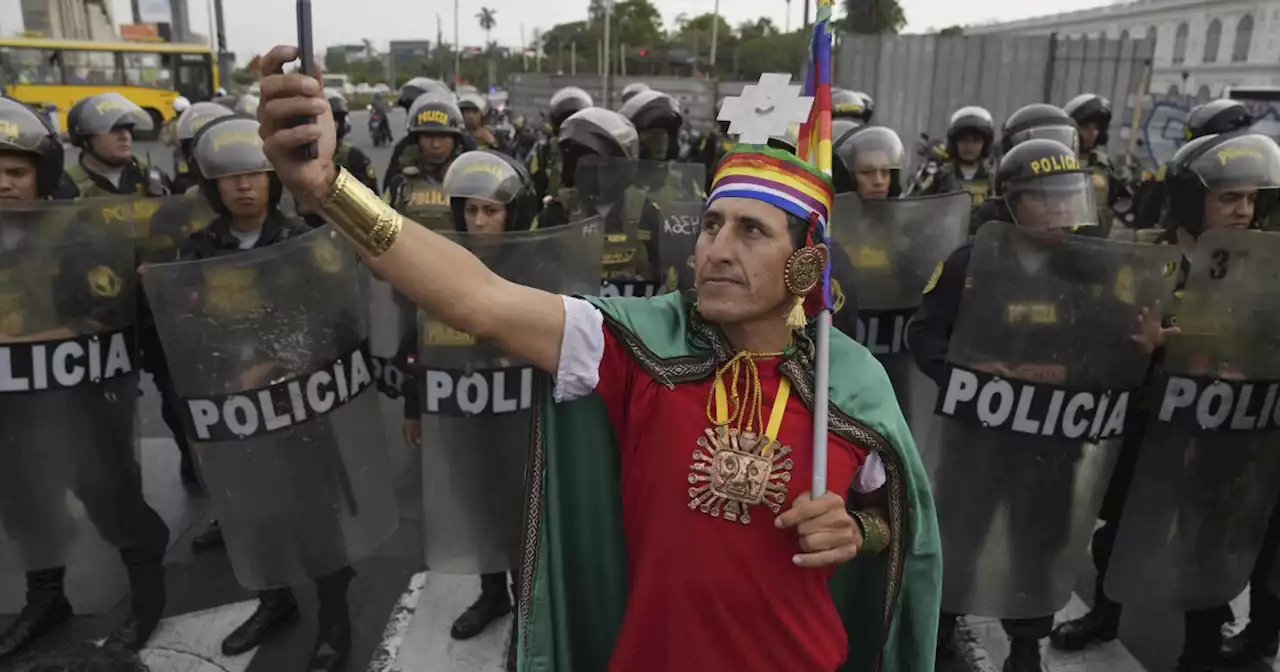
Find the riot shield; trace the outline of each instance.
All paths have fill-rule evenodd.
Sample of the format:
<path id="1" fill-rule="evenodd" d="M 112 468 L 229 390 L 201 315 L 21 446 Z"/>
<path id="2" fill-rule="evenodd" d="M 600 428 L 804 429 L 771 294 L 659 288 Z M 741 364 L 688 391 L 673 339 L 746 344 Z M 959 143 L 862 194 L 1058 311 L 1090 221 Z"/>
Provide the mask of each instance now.
<path id="1" fill-rule="evenodd" d="M 967 240 L 971 202 L 964 191 L 944 195 L 904 199 L 862 201 L 855 193 L 843 194 L 836 198 L 831 222 L 833 291 L 836 297 L 833 325 L 855 338 L 877 356 L 888 372 L 901 406 L 919 443 L 931 417 L 938 386 L 919 371 L 906 347 L 906 326 L 919 306 L 923 290 L 940 263 Z"/>
<path id="2" fill-rule="evenodd" d="M 534 371 L 527 363 L 512 359 L 491 346 L 419 312 L 418 400 L 421 405 L 425 527 L 424 545 L 427 565 L 434 572 L 476 574 L 507 571 L 517 566 L 526 466 L 533 417 Z M 514 282 L 562 294 L 591 294 L 599 289 L 604 235 L 598 218 L 547 230 L 489 235 L 454 234 L 454 239 L 480 257 L 494 272 Z"/>
<path id="3" fill-rule="evenodd" d="M 0 210 L 0 565 L 31 571 L 101 560 L 115 554 L 111 547 L 141 546 L 145 506 L 135 446 L 135 408 L 138 396 L 138 369 L 135 326 L 136 278 L 132 227 L 127 221 L 101 222 L 91 201 L 28 204 Z"/>
<path id="4" fill-rule="evenodd" d="M 1131 338 L 1138 313 L 1172 290 L 1177 249 L 1087 238 L 1060 232 L 1034 237 L 1007 223 L 987 223 L 975 239 L 964 292 L 948 352 L 949 373 L 937 397 L 938 430 L 932 435 L 932 473 L 945 557 L 942 606 L 945 611 L 1003 618 L 1025 618 L 1052 615 L 1069 601 L 1119 448 L 1127 417 L 1151 359 Z"/>
<path id="5" fill-rule="evenodd" d="M 662 227 L 658 236 L 658 255 L 659 269 L 664 276 L 663 292 L 690 290 L 694 288 L 695 275 L 694 268 L 694 255 L 696 244 L 700 231 L 701 217 L 706 201 L 674 201 L 661 211 Z"/>
<path id="6" fill-rule="evenodd" d="M 699 164 L 644 161 L 592 156 L 578 159 L 575 170 L 575 202 L 572 208 L 574 222 L 599 215 L 605 226 L 602 296 L 654 296 L 667 286 L 667 268 L 660 258 L 659 244 L 665 211 L 686 212 L 688 207 L 680 204 L 704 202 L 705 167 Z"/>
<path id="7" fill-rule="evenodd" d="M 402 504 L 412 502 L 414 511 L 420 498 L 420 451 L 404 439 L 403 429 L 407 418 L 417 419 L 418 413 L 409 409 L 415 384 L 412 364 L 416 354 L 414 339 L 417 307 L 387 282 L 375 277 L 370 280 L 369 306 L 371 363 L 390 460 Z"/>
<path id="8" fill-rule="evenodd" d="M 275 245 L 205 260 L 152 266 L 145 277 L 145 286 L 168 359 L 186 431 L 200 465 L 236 576 L 244 587 L 260 589 L 299 583 L 327 575 L 373 552 L 390 535 L 398 519 L 376 393 L 368 341 L 368 271 L 327 226 Z"/>
<path id="9" fill-rule="evenodd" d="M 197 189 L 184 194 L 157 198 L 145 198 L 134 196 L 116 196 L 92 199 L 85 204 L 85 210 L 103 224 L 114 226 L 122 224 L 132 227 L 137 246 L 138 263 L 161 263 L 177 260 L 180 247 L 192 233 L 206 227 L 217 216 Z"/>
<path id="10" fill-rule="evenodd" d="M 1108 596 L 1119 601 L 1156 602 L 1175 610 L 1195 610 L 1226 604 L 1239 595 L 1247 584 L 1280 489 L 1280 406 L 1276 402 L 1280 384 L 1280 235 L 1249 231 L 1210 230 L 1197 241 L 1186 283 L 1172 310 L 1182 331 L 1168 342 L 1159 387 L 1122 514 L 1105 586 Z"/>

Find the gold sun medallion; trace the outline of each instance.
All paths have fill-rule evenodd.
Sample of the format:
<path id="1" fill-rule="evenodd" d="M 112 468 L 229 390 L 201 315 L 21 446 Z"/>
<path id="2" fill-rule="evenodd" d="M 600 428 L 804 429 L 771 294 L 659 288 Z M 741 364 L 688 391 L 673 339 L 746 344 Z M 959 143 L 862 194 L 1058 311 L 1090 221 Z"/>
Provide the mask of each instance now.
<path id="1" fill-rule="evenodd" d="M 704 436 L 698 438 L 688 479 L 689 508 L 716 517 L 747 524 L 751 522 L 750 507 L 763 505 L 778 514 L 787 498 L 793 463 L 789 456 L 791 449 L 760 434 L 720 425 L 704 430 Z"/>

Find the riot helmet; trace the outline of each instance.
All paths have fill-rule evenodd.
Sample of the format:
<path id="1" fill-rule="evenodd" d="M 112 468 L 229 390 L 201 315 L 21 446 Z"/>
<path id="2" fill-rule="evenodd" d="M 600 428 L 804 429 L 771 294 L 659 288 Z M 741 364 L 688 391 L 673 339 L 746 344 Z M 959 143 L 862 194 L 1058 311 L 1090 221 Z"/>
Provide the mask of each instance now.
<path id="1" fill-rule="evenodd" d="M 529 230 L 537 213 L 538 205 L 537 194 L 530 174 L 523 164 L 498 151 L 483 149 L 465 153 L 451 165 L 443 180 L 443 191 L 450 199 L 456 231 L 467 232 L 466 213 L 468 199 L 480 199 L 506 205 L 504 231 Z"/>
<path id="2" fill-rule="evenodd" d="M 959 109 L 951 115 L 946 134 L 947 144 L 947 151 L 950 156 L 958 158 L 960 154 L 957 147 L 957 140 L 966 135 L 979 137 L 983 143 L 982 150 L 978 160 L 983 160 L 990 156 L 991 151 L 994 140 L 994 123 L 991 113 L 985 108 L 978 106 L 967 106 Z"/>
<path id="3" fill-rule="evenodd" d="M 996 174 L 995 187 L 1016 224 L 1030 230 L 1071 229 L 1098 224 L 1090 169 L 1081 162 L 1074 148 L 1056 140 L 1045 138 L 1030 138 L 1018 144 L 1002 157 Z"/>
<path id="4" fill-rule="evenodd" d="M 487 100 L 482 96 L 477 93 L 467 93 L 459 96 L 457 104 L 462 113 L 465 124 L 467 128 L 478 127 L 483 125 L 483 121 L 489 110 L 489 105 Z"/>
<path id="5" fill-rule="evenodd" d="M 862 112 L 854 114 L 853 118 L 865 124 L 870 124 L 873 118 L 875 105 L 873 99 L 869 94 L 859 91 L 854 91 L 854 94 L 861 99 L 862 107 Z"/>
<path id="6" fill-rule="evenodd" d="M 452 102 L 456 102 L 457 98 L 447 85 L 436 80 L 425 77 L 415 77 L 410 80 L 399 89 L 396 105 L 408 110 L 425 94 L 433 93 Z"/>
<path id="7" fill-rule="evenodd" d="M 215 92 L 215 97 L 227 97 L 228 93 L 227 89 L 223 87 L 218 87 Z"/>
<path id="8" fill-rule="evenodd" d="M 838 144 L 850 134 L 863 126 L 860 122 L 850 118 L 832 118 L 832 131 L 831 135 L 833 147 Z"/>
<path id="9" fill-rule="evenodd" d="M 1186 139 L 1191 140 L 1208 135 L 1226 133 L 1249 128 L 1256 122 L 1254 116 L 1242 102 L 1225 98 L 1216 100 L 1193 107 L 1188 116 L 1186 132 Z"/>
<path id="10" fill-rule="evenodd" d="M 895 132 L 886 127 L 874 126 L 864 126 L 845 136 L 832 153 L 839 158 L 848 180 L 842 179 L 836 188 L 857 193 L 864 199 L 898 198 L 901 194 L 901 173 L 905 166 L 905 149 L 901 140 Z"/>
<path id="11" fill-rule="evenodd" d="M 37 193 L 40 198 L 51 198 L 57 189 L 63 174 L 64 158 L 64 149 L 58 133 L 46 117 L 20 102 L 3 96 L 0 100 L 0 154 L 20 154 L 30 158 L 35 168 Z"/>
<path id="12" fill-rule="evenodd" d="M 348 102 L 343 94 L 335 90 L 326 90 L 326 97 L 330 107 L 335 122 L 337 139 L 340 144 L 350 131 L 351 127 L 349 116 L 349 109 Z"/>
<path id="13" fill-rule="evenodd" d="M 427 160 L 430 165 L 441 165 L 456 157 L 464 150 L 465 124 L 461 111 L 453 101 L 445 99 L 433 92 L 428 92 L 419 97 L 409 109 L 407 130 L 412 142 L 418 142 L 417 136 L 450 136 L 453 141 L 453 150 L 444 161 Z M 422 152 L 425 159 L 427 152 Z"/>
<path id="14" fill-rule="evenodd" d="M 642 82 L 636 82 L 627 85 L 622 90 L 620 94 L 621 103 L 625 106 L 632 98 L 641 93 L 652 90 L 648 85 Z"/>
<path id="15" fill-rule="evenodd" d="M 193 105 L 179 117 L 174 130 L 175 139 L 181 151 L 189 162 L 193 162 L 192 149 L 192 142 L 196 134 L 206 125 L 215 119 L 234 115 L 232 111 L 223 106 L 210 102 L 201 102 Z"/>
<path id="16" fill-rule="evenodd" d="M 1107 98 L 1094 94 L 1081 94 L 1068 102 L 1063 109 L 1076 123 L 1082 134 L 1086 124 L 1093 121 L 1097 126 L 1097 135 L 1092 148 L 1105 147 L 1110 139 L 1108 131 L 1112 118 L 1112 108 L 1111 103 Z"/>
<path id="17" fill-rule="evenodd" d="M 662 161 L 673 161 L 679 157 L 679 134 L 684 122 L 684 117 L 679 102 L 667 94 L 652 90 L 646 86 L 646 90 L 636 93 L 622 107 L 619 114 L 631 121 L 639 135 L 640 147 L 640 157 L 645 160 Z"/>
<path id="18" fill-rule="evenodd" d="M 569 187 L 573 186 L 578 160 L 584 157 L 593 156 L 635 161 L 639 154 L 639 138 L 635 127 L 627 118 L 616 112 L 598 107 L 591 107 L 571 115 L 562 125 L 558 137 L 563 159 L 562 181 Z"/>
<path id="19" fill-rule="evenodd" d="M 233 109 L 235 113 L 247 116 L 256 117 L 260 101 L 259 97 L 251 94 L 245 94 L 236 99 Z"/>
<path id="20" fill-rule="evenodd" d="M 88 97 L 77 101 L 71 108 L 67 116 L 68 134 L 73 145 L 83 149 L 90 138 L 96 135 L 110 132 L 118 128 L 127 128 L 131 132 L 153 130 L 154 124 L 151 116 L 141 108 L 118 93 L 110 92 Z"/>
<path id="21" fill-rule="evenodd" d="M 1170 228 L 1181 228 L 1196 236 L 1209 228 L 1247 228 L 1257 225 L 1275 205 L 1280 188 L 1280 148 L 1272 138 L 1256 133 L 1238 132 L 1234 133 L 1203 136 L 1187 143 L 1177 152 L 1167 167 L 1165 196 Z M 1212 207 L 1207 207 L 1212 193 Z"/>
<path id="22" fill-rule="evenodd" d="M 832 119 L 848 119 L 864 124 L 868 123 L 871 114 L 866 107 L 863 95 L 847 89 L 836 88 L 831 91 L 831 113 Z"/>
<path id="23" fill-rule="evenodd" d="M 223 216 L 229 212 L 222 199 L 218 183 L 223 178 L 259 173 L 270 173 L 269 209 L 275 210 L 283 193 L 282 185 L 275 175 L 273 166 L 264 154 L 262 139 L 259 134 L 259 123 L 256 119 L 240 115 L 233 115 L 212 120 L 196 133 L 193 143 L 193 155 L 201 192 L 214 210 Z"/>
<path id="24" fill-rule="evenodd" d="M 781 135 L 771 136 L 767 141 L 767 145 L 773 148 L 782 150 L 795 155 L 799 146 L 799 136 L 800 124 L 793 123 L 788 125 L 786 132 Z"/>
<path id="25" fill-rule="evenodd" d="M 582 89 L 577 87 L 566 87 L 557 91 L 551 98 L 549 104 L 549 119 L 553 132 L 558 134 L 562 126 L 568 118 L 580 111 L 593 107 L 594 103 L 590 95 Z"/>
<path id="26" fill-rule="evenodd" d="M 180 115 L 190 108 L 192 104 L 185 96 L 177 96 L 172 103 L 172 108 L 174 111 L 175 115 Z"/>
<path id="27" fill-rule="evenodd" d="M 218 104 L 230 110 L 234 111 L 239 97 L 227 95 L 224 93 L 213 98 L 211 102 Z"/>
<path id="28" fill-rule="evenodd" d="M 1031 139 L 1051 139 L 1068 146 L 1079 152 L 1079 135 L 1077 125 L 1074 119 L 1060 108 L 1047 104 L 1038 103 L 1022 107 L 1009 116 L 1002 127 L 1001 146 L 1001 155 L 1006 154 L 1021 142 Z"/>

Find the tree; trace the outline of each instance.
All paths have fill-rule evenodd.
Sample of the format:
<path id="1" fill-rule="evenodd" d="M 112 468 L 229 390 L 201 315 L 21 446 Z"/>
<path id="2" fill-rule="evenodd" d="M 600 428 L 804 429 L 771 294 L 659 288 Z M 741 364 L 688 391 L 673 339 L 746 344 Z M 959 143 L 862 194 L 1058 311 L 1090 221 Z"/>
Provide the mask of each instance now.
<path id="1" fill-rule="evenodd" d="M 678 31 L 672 40 L 687 44 L 692 44 L 696 41 L 699 45 L 709 47 L 713 25 L 718 22 L 717 33 L 717 39 L 721 41 L 733 40 L 734 32 L 732 28 L 722 16 L 708 12 L 686 20 L 679 27 Z"/>
<path id="2" fill-rule="evenodd" d="M 960 25 L 952 25 L 941 30 L 938 34 L 941 36 L 962 36 L 964 33 L 964 27 Z"/>
<path id="3" fill-rule="evenodd" d="M 779 34 L 779 31 L 771 19 L 767 17 L 761 17 L 754 21 L 746 21 L 740 24 L 738 31 L 739 37 L 744 40 L 755 38 L 767 37 Z"/>
<path id="4" fill-rule="evenodd" d="M 880 34 L 884 33 L 895 34 L 903 28 L 907 23 L 903 9 L 897 0 L 843 0 L 846 16 L 839 22 L 841 28 L 848 32 L 862 34 Z"/>
<path id="5" fill-rule="evenodd" d="M 482 6 L 476 16 L 478 18 L 481 28 L 486 32 L 486 50 L 488 55 L 489 69 L 490 74 L 489 81 L 490 86 L 494 84 L 492 73 L 495 72 L 493 60 L 495 51 L 494 47 L 495 43 L 491 40 L 491 31 L 496 25 L 496 10 Z"/>
<path id="6" fill-rule="evenodd" d="M 630 46 L 645 47 L 658 47 L 665 41 L 661 15 L 658 9 L 647 0 L 625 0 L 614 5 L 611 22 L 611 40 Z"/>

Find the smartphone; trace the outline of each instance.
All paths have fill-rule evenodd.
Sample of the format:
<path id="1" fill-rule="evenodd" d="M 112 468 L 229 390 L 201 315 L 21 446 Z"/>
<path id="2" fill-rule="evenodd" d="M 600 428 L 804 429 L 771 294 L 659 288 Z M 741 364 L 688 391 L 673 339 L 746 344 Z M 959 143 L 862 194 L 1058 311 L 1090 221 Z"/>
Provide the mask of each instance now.
<path id="1" fill-rule="evenodd" d="M 298 44 L 300 55 L 300 72 L 305 75 L 316 77 L 311 9 L 311 0 L 297 0 L 296 5 Z M 310 160 L 318 158 L 318 147 L 316 143 L 312 143 L 303 147 L 299 150 L 305 159 Z M 294 126 L 299 126 L 314 123 L 315 119 L 311 117 L 305 117 L 297 120 Z"/>

